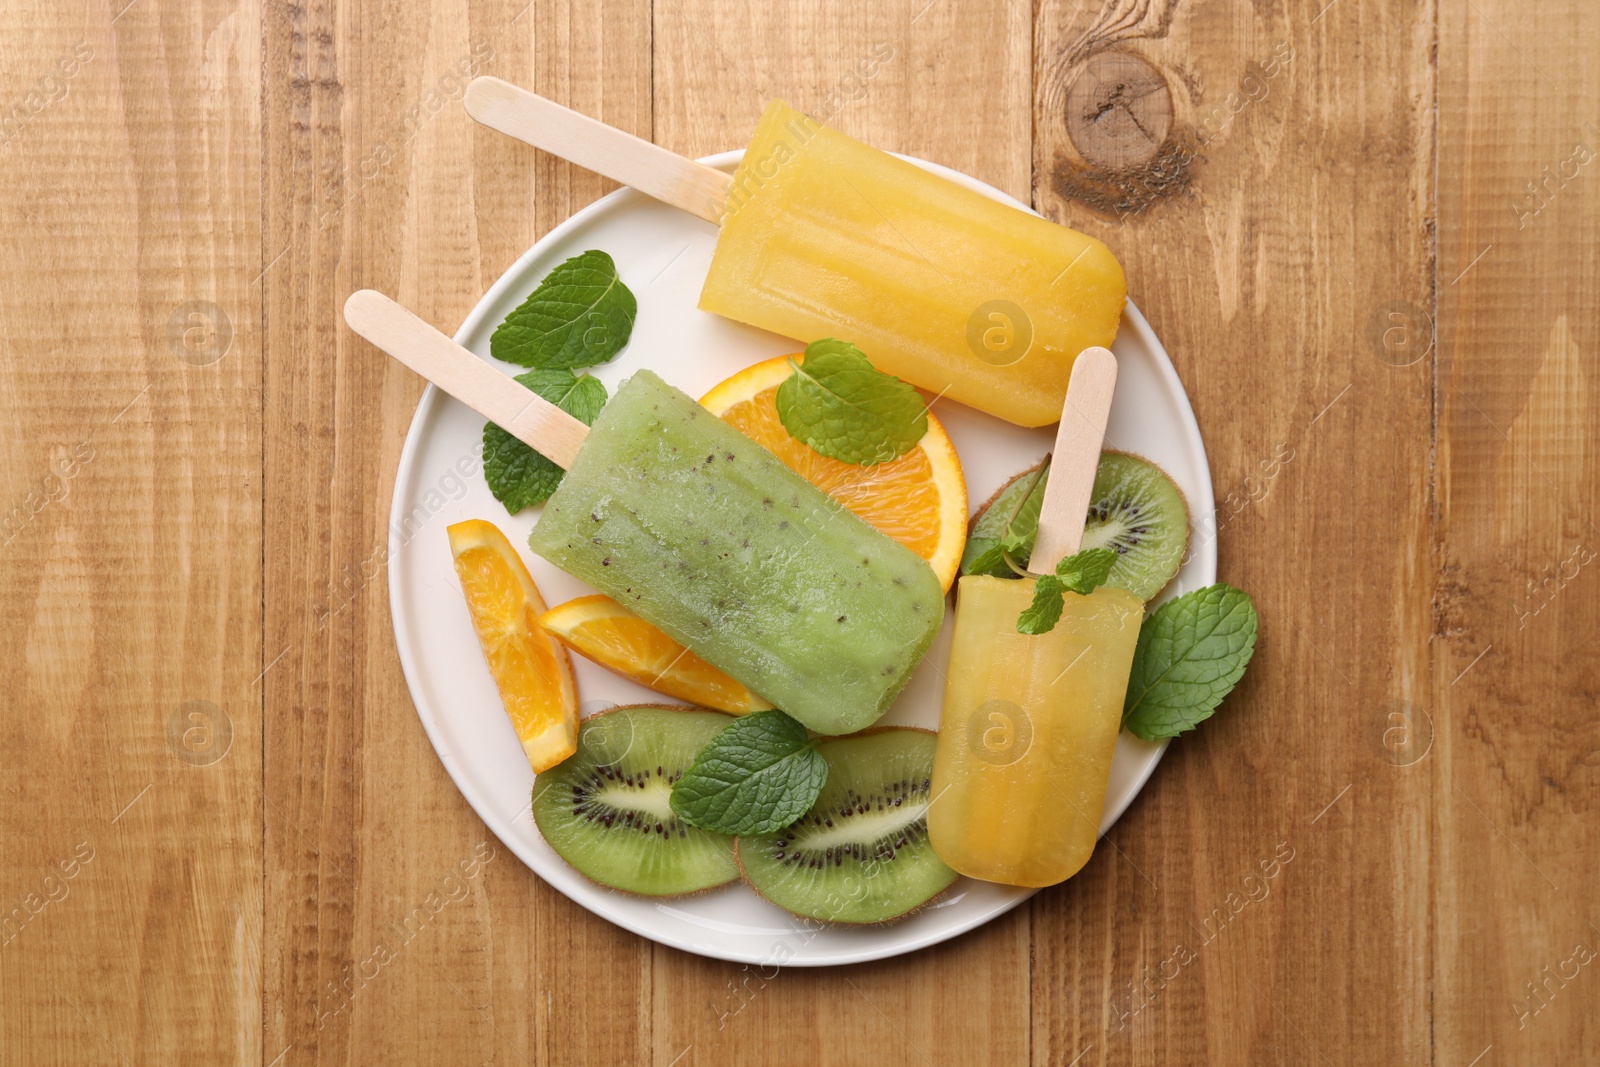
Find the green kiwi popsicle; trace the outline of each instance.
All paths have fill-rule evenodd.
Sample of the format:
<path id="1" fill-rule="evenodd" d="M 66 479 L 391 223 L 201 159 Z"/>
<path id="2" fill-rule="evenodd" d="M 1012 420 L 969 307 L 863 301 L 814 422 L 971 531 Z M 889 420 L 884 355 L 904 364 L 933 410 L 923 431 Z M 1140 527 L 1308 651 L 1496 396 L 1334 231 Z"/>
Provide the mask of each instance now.
<path id="1" fill-rule="evenodd" d="M 805 481 L 767 451 L 649 371 L 638 371 L 622 386 L 596 421 L 529 539 L 532 550 L 628 607 L 813 730 L 829 734 L 851 733 L 877 721 L 904 685 L 941 627 L 944 605 L 941 583 L 925 561 Z"/>
<path id="2" fill-rule="evenodd" d="M 622 385 L 591 428 L 508 377 L 383 294 L 363 289 L 347 299 L 344 317 L 356 332 L 568 471 L 529 539 L 534 551 L 625 605 L 816 732 L 845 735 L 877 721 L 901 690 L 940 630 L 944 609 L 942 585 L 925 560 L 856 516 L 784 465 L 779 459 L 651 372 L 640 370 Z"/>

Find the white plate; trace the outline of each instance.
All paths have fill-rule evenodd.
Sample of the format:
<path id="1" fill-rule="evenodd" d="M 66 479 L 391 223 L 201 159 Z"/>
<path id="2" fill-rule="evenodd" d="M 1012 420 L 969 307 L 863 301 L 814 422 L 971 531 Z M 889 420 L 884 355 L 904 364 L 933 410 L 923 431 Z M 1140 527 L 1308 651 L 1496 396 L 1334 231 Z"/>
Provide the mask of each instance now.
<path id="1" fill-rule="evenodd" d="M 535 521 L 534 509 L 512 517 L 490 494 L 479 472 L 483 418 L 430 386 L 419 404 L 399 463 L 390 532 L 390 596 L 399 655 L 418 714 L 447 771 L 484 822 L 540 877 L 590 911 L 641 935 L 686 951 L 739 962 L 833 965 L 895 956 L 951 938 L 1012 909 L 1033 891 L 962 879 L 934 905 L 899 923 L 867 928 L 835 927 L 796 920 L 738 884 L 697 896 L 659 902 L 597 887 L 566 865 L 543 841 L 529 813 L 533 777 L 483 661 L 451 562 L 445 527 L 466 518 L 488 518 L 522 547 Z M 639 304 L 631 342 L 614 362 L 592 370 L 611 391 L 633 371 L 646 366 L 694 396 L 751 363 L 800 348 L 795 342 L 699 311 L 696 304 L 716 239 L 716 227 L 625 188 L 582 210 L 542 239 L 504 274 L 463 323 L 455 339 L 488 359 L 490 333 L 556 264 L 589 248 L 607 250 Z M 1214 503 L 1204 447 L 1186 394 L 1158 340 L 1130 301 L 1115 346 L 1120 372 L 1107 446 L 1141 454 L 1160 464 L 1181 486 L 1192 508 L 1192 520 L 1212 515 Z M 946 401 L 936 409 L 960 453 L 974 509 L 1007 478 L 1037 461 L 1051 446 L 1053 429 L 1027 431 Z M 1117 747 L 1101 832 L 1122 814 L 1147 780 L 1165 748 L 1123 734 Z M 884 722 L 937 727 L 941 693 L 936 681 L 947 657 L 951 612 L 940 639 Z M 665 700 L 574 655 L 573 660 L 586 714 L 610 704 Z M 593 590 L 526 551 L 537 584 L 552 605 Z M 1207 539 L 1194 550 L 1168 595 L 1215 581 L 1215 543 Z M 932 164 L 913 162 L 1025 211 L 1026 206 L 974 179 Z M 743 153 L 730 151 L 705 161 L 731 171 Z"/>

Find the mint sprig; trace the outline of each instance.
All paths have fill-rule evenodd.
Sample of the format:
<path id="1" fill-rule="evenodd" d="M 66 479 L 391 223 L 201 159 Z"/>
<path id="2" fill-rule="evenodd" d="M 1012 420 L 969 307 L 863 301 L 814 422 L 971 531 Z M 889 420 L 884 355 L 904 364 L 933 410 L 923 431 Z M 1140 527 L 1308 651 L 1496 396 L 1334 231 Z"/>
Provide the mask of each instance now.
<path id="1" fill-rule="evenodd" d="M 1028 477 L 1019 479 L 1006 488 L 976 523 L 968 540 L 960 570 L 963 575 L 985 574 L 1009 578 L 1020 576 L 1012 569 L 1025 567 L 1035 542 L 1050 460 L 1048 456 Z"/>
<path id="2" fill-rule="evenodd" d="M 621 281 L 612 258 L 603 251 L 589 250 L 569 259 L 554 268 L 520 306 L 513 310 L 491 336 L 491 354 L 498 359 L 527 367 L 577 369 L 603 363 L 613 358 L 627 344 L 637 312 L 636 298 Z"/>
<path id="3" fill-rule="evenodd" d="M 1082 550 L 1059 561 L 1054 572 L 1040 577 L 1036 580 L 1033 602 L 1018 616 L 1017 631 L 1031 636 L 1051 631 L 1059 621 L 1064 605 L 1064 593 L 1068 591 L 1087 596 L 1106 581 L 1117 558 L 1115 549 L 1100 547 Z"/>
<path id="4" fill-rule="evenodd" d="M 1138 737 L 1152 741 L 1176 736 L 1210 717 L 1224 697 L 1234 688 L 1251 660 L 1257 639 L 1258 616 L 1250 597 L 1243 591 L 1221 582 L 1184 595 L 1161 606 L 1145 620 L 1141 628 L 1125 700 L 1123 725 Z"/>
<path id="5" fill-rule="evenodd" d="M 1118 556 L 1116 550 L 1108 547 L 1096 547 L 1082 550 L 1059 561 L 1054 571 L 1068 591 L 1083 595 L 1087 595 L 1106 582 Z"/>
<path id="6" fill-rule="evenodd" d="M 1036 580 L 1033 600 L 1029 607 L 1023 611 L 1018 620 L 1017 631 L 1029 635 L 1036 635 L 1048 632 L 1056 626 L 1063 613 L 1065 585 L 1053 575 L 1043 575 Z"/>
<path id="7" fill-rule="evenodd" d="M 914 448 L 928 430 L 927 409 L 915 388 L 893 376 L 878 371 L 858 348 L 840 340 L 822 339 L 807 346 L 803 363 L 790 362 L 794 372 L 779 386 L 774 402 L 780 419 L 789 434 L 824 455 L 847 463 L 869 466 L 892 461 Z"/>
<path id="8" fill-rule="evenodd" d="M 828 777 L 828 766 L 802 724 L 781 711 L 763 711 L 746 715 L 725 728 L 703 749 L 691 767 L 672 788 L 671 807 L 682 820 L 702 829 L 730 835 L 771 833 L 792 824 L 813 806 Z"/>
<path id="9" fill-rule="evenodd" d="M 491 492 L 512 514 L 544 502 L 555 490 L 564 475 L 562 468 L 494 423 L 486 423 L 483 432 L 483 471 Z M 566 368 L 533 369 L 515 377 L 517 381 L 586 424 L 592 424 L 607 401 L 607 392 L 602 382 L 590 375 L 575 376 Z"/>

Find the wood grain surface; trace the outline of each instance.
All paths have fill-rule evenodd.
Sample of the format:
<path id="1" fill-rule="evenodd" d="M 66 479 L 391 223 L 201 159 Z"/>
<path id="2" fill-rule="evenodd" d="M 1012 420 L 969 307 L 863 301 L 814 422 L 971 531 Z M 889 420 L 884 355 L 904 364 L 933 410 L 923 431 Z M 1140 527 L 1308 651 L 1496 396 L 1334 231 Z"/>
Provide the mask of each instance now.
<path id="1" fill-rule="evenodd" d="M 1579 1064 L 1600 1058 L 1600 826 L 1595 819 L 1600 757 L 1600 437 L 1600 66 L 1600 10 L 1582 0 L 1339 0 L 1206 4 L 1169 0 L 598 0 L 430 0 L 342 3 L 117 0 L 85 7 L 19 0 L 0 9 L 0 630 L 8 711 L 0 723 L 0 1063 L 993 1064 Z M 654 945 L 595 918 L 543 884 L 495 839 L 453 787 L 414 715 L 391 637 L 385 573 L 389 495 L 420 382 L 342 327 L 338 310 L 352 289 L 383 290 L 448 332 L 535 239 L 613 186 L 469 121 L 459 98 L 475 73 L 494 74 L 689 156 L 738 147 L 772 95 L 867 141 L 971 173 L 1110 243 L 1192 398 L 1210 452 L 1221 575 L 1256 598 L 1263 634 L 1251 673 L 1216 720 L 1175 746 L 1083 873 L 979 931 L 905 958 L 849 968 L 774 971 L 723 964 Z"/>

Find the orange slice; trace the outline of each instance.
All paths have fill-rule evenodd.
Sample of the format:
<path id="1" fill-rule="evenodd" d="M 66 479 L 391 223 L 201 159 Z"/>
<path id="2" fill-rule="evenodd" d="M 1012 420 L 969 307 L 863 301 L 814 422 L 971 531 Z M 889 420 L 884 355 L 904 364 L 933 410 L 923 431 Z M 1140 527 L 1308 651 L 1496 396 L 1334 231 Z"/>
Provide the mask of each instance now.
<path id="1" fill-rule="evenodd" d="M 772 705 L 612 599 L 603 595 L 588 595 L 563 603 L 539 617 L 538 624 L 575 650 L 599 664 L 653 690 L 702 706 L 737 714 L 772 709 Z"/>
<path id="2" fill-rule="evenodd" d="M 487 664 L 534 772 L 548 770 L 576 752 L 578 720 L 576 687 L 567 651 L 535 623 L 547 609 L 522 558 L 497 526 L 482 520 L 469 520 L 447 527 L 455 566 Z"/>
<path id="3" fill-rule="evenodd" d="M 947 592 L 956 577 L 966 538 L 968 517 L 965 481 L 956 451 L 940 422 L 930 412 L 927 431 L 917 447 L 892 462 L 871 466 L 849 464 L 824 456 L 789 434 L 780 420 L 775 405 L 776 389 L 792 372 L 787 360 L 803 361 L 803 354 L 765 360 L 721 382 L 701 399 L 701 404 L 774 453 L 791 468 L 872 525 L 928 560 Z"/>

